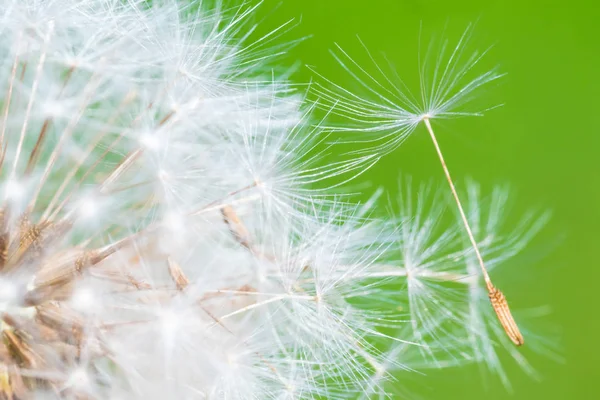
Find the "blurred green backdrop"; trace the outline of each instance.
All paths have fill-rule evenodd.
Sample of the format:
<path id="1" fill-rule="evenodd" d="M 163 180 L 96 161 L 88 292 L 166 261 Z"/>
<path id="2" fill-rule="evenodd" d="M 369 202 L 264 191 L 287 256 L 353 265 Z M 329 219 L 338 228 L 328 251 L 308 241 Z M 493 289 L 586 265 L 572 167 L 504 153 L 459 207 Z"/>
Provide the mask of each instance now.
<path id="1" fill-rule="evenodd" d="M 498 380 L 481 374 L 477 366 L 431 374 L 430 379 L 406 380 L 407 388 L 429 399 L 597 399 L 600 386 L 599 301 L 598 228 L 600 224 L 600 122 L 597 116 L 600 103 L 600 27 L 600 7 L 593 1 L 560 2 L 512 0 L 501 1 L 357 0 L 266 0 L 259 10 L 261 21 L 257 36 L 292 18 L 298 23 L 283 39 L 311 36 L 291 50 L 283 61 L 313 65 L 324 75 L 349 88 L 357 87 L 350 77 L 340 75 L 341 70 L 329 53 L 335 41 L 360 61 L 364 54 L 356 38 L 357 33 L 373 53 L 384 52 L 410 86 L 416 78 L 419 25 L 423 24 L 424 38 L 445 33 L 457 38 L 469 23 L 476 22 L 474 45 L 468 50 L 482 50 L 489 45 L 495 45 L 485 63 L 498 66 L 508 75 L 495 87 L 478 93 L 485 105 L 503 103 L 503 107 L 490 111 L 482 118 L 468 118 L 438 123 L 438 137 L 455 180 L 472 177 L 486 189 L 497 183 L 509 183 L 514 190 L 516 211 L 541 206 L 553 210 L 553 218 L 543 234 L 544 242 L 528 252 L 540 252 L 542 257 L 533 256 L 531 265 L 519 265 L 502 284 L 516 308 L 546 304 L 553 308 L 552 321 L 562 329 L 561 350 L 566 363 L 560 364 L 529 352 L 526 345 L 522 351 L 543 376 L 541 383 L 531 379 L 510 361 L 506 364 L 515 394 L 508 394 Z M 445 185 L 442 172 L 428 137 L 422 127 L 401 147 L 359 179 L 395 192 L 399 173 L 410 174 L 416 181 L 432 179 Z M 294 81 L 307 82 L 312 74 L 307 68 L 301 68 L 293 76 Z M 511 279 L 519 281 L 520 292 L 509 289 Z"/>

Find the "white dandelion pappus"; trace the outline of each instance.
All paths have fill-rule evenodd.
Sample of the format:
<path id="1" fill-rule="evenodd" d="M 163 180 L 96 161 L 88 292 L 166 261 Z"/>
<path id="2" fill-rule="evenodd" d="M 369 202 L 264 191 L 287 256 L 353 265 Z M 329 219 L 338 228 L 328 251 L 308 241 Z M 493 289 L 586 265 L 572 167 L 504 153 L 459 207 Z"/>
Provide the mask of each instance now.
<path id="1" fill-rule="evenodd" d="M 239 309 L 221 318 L 242 317 L 253 321 L 261 320 L 277 339 L 281 351 L 291 346 L 300 358 L 296 362 L 304 365 L 311 382 L 320 382 L 329 398 L 343 398 L 344 387 L 366 373 L 364 364 L 372 362 L 378 358 L 366 337 L 379 335 L 375 330 L 378 322 L 376 313 L 368 309 L 360 309 L 352 304 L 353 298 L 360 297 L 365 288 L 352 278 L 364 267 L 374 261 L 380 250 L 373 242 L 377 243 L 377 237 L 370 234 L 372 230 L 353 223 L 354 213 L 351 208 L 342 205 L 323 220 L 323 211 L 315 210 L 315 220 L 304 218 L 301 225 L 291 224 L 287 221 L 261 221 L 258 229 L 250 230 L 253 244 L 250 249 L 255 259 L 253 268 L 249 269 L 250 279 L 244 279 L 246 287 L 226 292 L 231 295 L 248 298 L 251 302 L 248 306 Z M 261 224 L 268 224 L 269 229 L 260 229 Z M 256 224 L 251 219 L 247 220 L 251 226 Z"/>
<path id="2" fill-rule="evenodd" d="M 466 185 L 467 214 L 475 236 L 480 244 L 481 251 L 486 260 L 486 266 L 492 271 L 507 265 L 508 261 L 515 262 L 517 257 L 547 223 L 550 216 L 549 212 L 530 212 L 523 217 L 518 225 L 508 230 L 503 225 L 509 213 L 510 193 L 506 187 L 496 187 L 488 198 L 482 197 L 479 185 L 469 180 Z M 460 329 L 466 331 L 464 337 L 468 339 L 461 345 L 470 350 L 475 360 L 500 377 L 503 384 L 510 391 L 511 384 L 499 353 L 499 348 L 508 353 L 517 365 L 533 378 L 539 378 L 537 372 L 522 353 L 517 351 L 501 327 L 490 322 L 494 320 L 493 310 L 480 306 L 489 301 L 487 292 L 478 280 L 473 279 L 468 281 L 469 309 L 461 311 L 464 324 Z M 524 321 L 523 330 L 529 339 L 528 346 L 534 352 L 557 361 L 562 361 L 558 352 L 557 335 L 549 330 L 541 333 L 527 328 L 531 323 L 549 314 L 545 307 L 539 307 L 534 309 L 516 310 L 515 315 L 519 321 Z M 472 276 L 477 275 L 478 263 L 473 252 L 469 252 L 466 261 L 466 273 Z"/>
<path id="3" fill-rule="evenodd" d="M 349 123 L 342 125 L 328 127 L 337 132 L 353 132 L 356 137 L 346 140 L 351 143 L 371 143 L 370 147 L 358 149 L 357 153 L 368 152 L 383 154 L 391 152 L 403 143 L 425 119 L 431 120 L 480 115 L 487 109 L 477 109 L 472 105 L 476 92 L 505 75 L 493 69 L 477 74 L 477 68 L 488 51 L 468 53 L 466 49 L 474 29 L 470 25 L 453 46 L 446 38 L 438 43 L 432 39 L 423 57 L 419 53 L 419 87 L 417 92 L 411 91 L 391 64 L 385 69 L 362 41 L 358 39 L 365 52 L 368 62 L 364 65 L 360 64 L 338 44 L 331 54 L 358 85 L 359 89 L 352 91 L 317 73 L 324 83 L 315 84 L 314 92 L 322 106 L 331 109 L 345 118 Z M 384 55 L 383 60 L 389 64 Z"/>
<path id="4" fill-rule="evenodd" d="M 398 343 L 388 346 L 388 351 L 382 355 L 384 361 L 391 354 L 397 355 L 396 363 L 383 363 L 379 372 L 374 373 L 367 382 L 370 393 L 384 396 L 391 386 L 396 387 L 409 370 L 423 371 L 433 368 L 447 368 L 477 363 L 498 377 L 509 391 L 510 383 L 499 354 L 500 350 L 508 353 L 525 372 L 535 377 L 535 371 L 522 352 L 518 351 L 495 320 L 495 313 L 489 306 L 488 292 L 482 282 L 479 266 L 466 234 L 455 221 L 455 215 L 448 215 L 449 199 L 430 185 L 422 185 L 416 194 L 411 192 L 410 180 L 402 185 L 399 212 L 390 223 L 399 227 L 390 233 L 389 244 L 376 261 L 359 273 L 367 286 L 372 281 L 379 282 L 369 297 L 374 302 L 371 306 L 383 308 L 386 303 L 398 305 L 407 323 L 396 327 L 396 337 L 413 340 L 424 345 L 419 347 Z M 467 193 L 463 194 L 470 224 L 487 266 L 500 279 L 507 274 L 501 274 L 506 266 L 517 261 L 517 257 L 549 220 L 549 213 L 529 213 L 513 229 L 506 229 L 503 224 L 507 217 L 509 193 L 505 187 L 495 187 L 490 196 L 482 197 L 478 184 L 466 181 Z M 528 329 L 526 323 L 522 326 L 529 339 L 528 349 L 559 361 L 555 335 L 541 334 Z M 520 322 L 527 322 L 532 316 L 541 317 L 541 310 L 521 311 L 516 307 L 515 314 Z M 402 320 L 402 314 L 398 313 L 396 320 Z"/>

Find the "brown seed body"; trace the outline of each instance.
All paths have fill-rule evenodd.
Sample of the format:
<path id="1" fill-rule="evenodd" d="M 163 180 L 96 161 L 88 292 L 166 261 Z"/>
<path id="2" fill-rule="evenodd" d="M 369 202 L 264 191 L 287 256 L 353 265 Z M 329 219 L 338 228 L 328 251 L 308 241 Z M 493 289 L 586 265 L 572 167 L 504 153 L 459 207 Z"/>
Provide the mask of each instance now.
<path id="1" fill-rule="evenodd" d="M 244 247 L 252 251 L 249 237 L 250 236 L 248 231 L 238 216 L 234 209 L 230 206 L 226 206 L 221 209 L 222 215 L 232 234 L 237 242 Z"/>
<path id="2" fill-rule="evenodd" d="M 493 308 L 503 328 L 508 336 L 515 345 L 520 346 L 524 344 L 524 339 L 511 313 L 505 297 L 502 292 L 492 285 L 489 291 L 489 297 Z"/>
<path id="3" fill-rule="evenodd" d="M 175 261 L 168 257 L 167 261 L 169 272 L 171 277 L 175 283 L 178 290 L 181 291 L 185 289 L 189 285 L 189 281 L 180 266 Z"/>

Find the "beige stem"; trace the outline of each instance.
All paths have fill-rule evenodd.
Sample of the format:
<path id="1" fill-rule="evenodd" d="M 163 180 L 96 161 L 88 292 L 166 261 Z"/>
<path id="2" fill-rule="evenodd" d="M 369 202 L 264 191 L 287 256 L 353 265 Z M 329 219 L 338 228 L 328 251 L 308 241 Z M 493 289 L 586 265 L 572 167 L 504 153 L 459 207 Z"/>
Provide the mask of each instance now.
<path id="1" fill-rule="evenodd" d="M 488 290 L 491 290 L 492 284 L 476 241 L 458 195 L 449 171 L 446 164 L 442 153 L 431 125 L 429 118 L 424 118 L 423 121 L 429 133 L 439 158 L 457 206 L 463 223 L 468 235 L 470 241 L 475 252 L 485 280 Z"/>
<path id="2" fill-rule="evenodd" d="M 459 198 L 435 135 L 428 117 L 424 117 L 423 121 L 429 133 L 439 158 L 451 190 L 460 213 L 461 218 L 480 265 L 488 292 L 491 304 L 503 328 L 508 336 L 515 345 L 520 346 L 524 344 L 524 339 L 511 313 L 506 299 L 500 290 L 493 286 L 477 244 L 475 240 L 469 223 Z"/>

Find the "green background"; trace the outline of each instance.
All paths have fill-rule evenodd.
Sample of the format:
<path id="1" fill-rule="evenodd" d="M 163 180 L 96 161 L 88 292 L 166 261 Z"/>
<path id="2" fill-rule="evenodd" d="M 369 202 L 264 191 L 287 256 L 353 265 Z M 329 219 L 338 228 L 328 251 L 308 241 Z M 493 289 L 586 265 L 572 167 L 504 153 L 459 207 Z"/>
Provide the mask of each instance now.
<path id="1" fill-rule="evenodd" d="M 339 67 L 329 53 L 336 42 L 353 55 L 364 55 L 356 38 L 357 33 L 373 52 L 384 52 L 410 86 L 417 78 L 417 54 L 420 23 L 425 34 L 447 34 L 456 38 L 469 23 L 476 23 L 474 43 L 479 50 L 494 44 L 486 63 L 500 67 L 507 75 L 500 84 L 478 93 L 485 104 L 505 104 L 480 118 L 472 117 L 435 124 L 439 140 L 456 182 L 470 176 L 489 190 L 495 183 L 509 183 L 513 189 L 515 208 L 520 211 L 539 206 L 553 210 L 552 220 L 542 234 L 543 242 L 530 251 L 541 253 L 531 263 L 510 271 L 512 279 L 503 279 L 505 287 L 513 280 L 519 283 L 519 291 L 509 290 L 511 303 L 517 307 L 544 304 L 552 307 L 551 321 L 563 331 L 559 346 L 565 362 L 558 363 L 532 353 L 524 345 L 523 352 L 544 378 L 539 382 L 534 380 L 509 361 L 506 365 L 515 393 L 508 394 L 498 379 L 481 374 L 477 367 L 466 367 L 434 373 L 426 379 L 406 380 L 406 388 L 428 399 L 597 399 L 600 383 L 600 342 L 598 302 L 600 278 L 598 261 L 600 214 L 600 184 L 598 160 L 600 145 L 599 113 L 600 33 L 600 6 L 595 2 L 495 1 L 301 0 L 267 1 L 258 9 L 261 21 L 257 36 L 294 17 L 296 26 L 278 41 L 311 35 L 292 49 L 281 63 L 297 61 L 315 66 L 320 73 L 351 89 L 358 86 L 346 75 L 341 75 Z M 414 181 L 433 179 L 444 184 L 442 172 L 426 132 L 421 126 L 398 150 L 384 159 L 359 180 L 383 186 L 394 192 L 400 172 L 413 176 Z M 301 67 L 293 76 L 294 81 L 305 82 L 314 74 Z"/>

